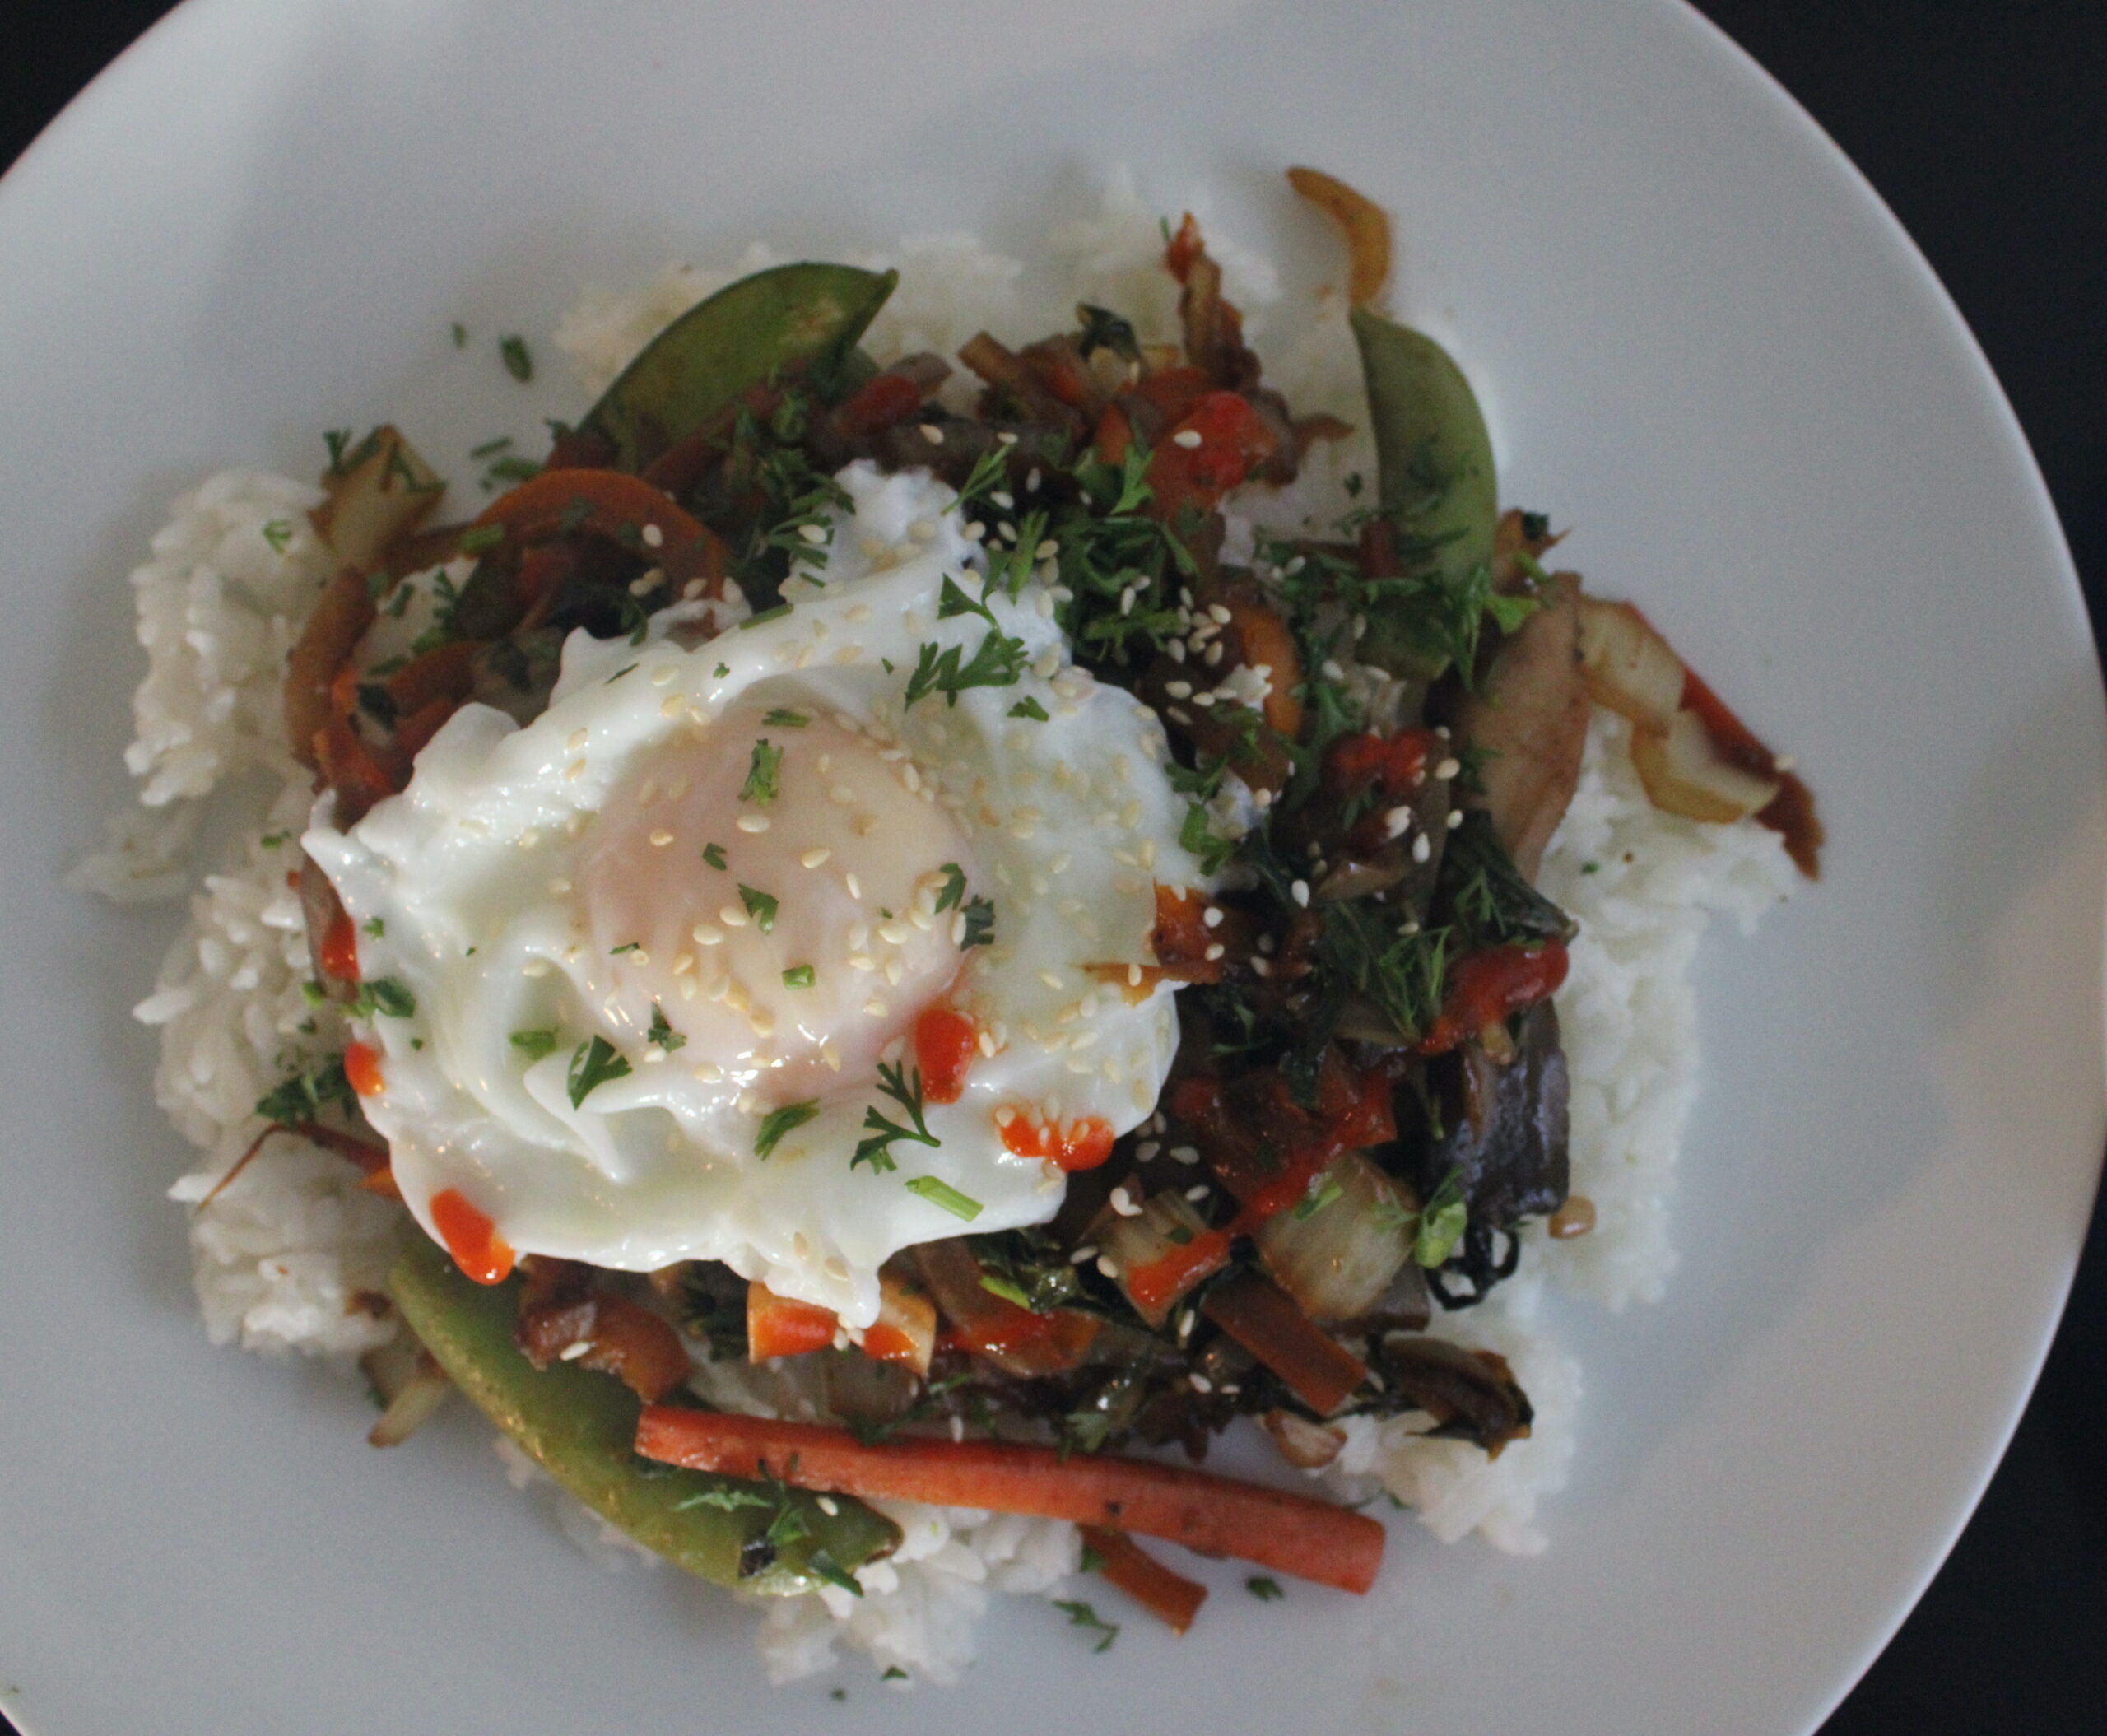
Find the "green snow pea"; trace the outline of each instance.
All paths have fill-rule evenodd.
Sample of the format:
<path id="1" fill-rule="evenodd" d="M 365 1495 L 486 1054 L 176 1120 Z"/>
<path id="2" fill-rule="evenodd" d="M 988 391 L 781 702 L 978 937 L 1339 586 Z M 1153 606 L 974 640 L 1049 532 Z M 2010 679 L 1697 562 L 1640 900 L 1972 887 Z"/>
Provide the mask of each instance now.
<path id="1" fill-rule="evenodd" d="M 901 1538 L 893 1522 L 848 1496 L 830 1497 L 830 1514 L 810 1493 L 648 1464 L 631 1451 L 640 1402 L 617 1378 L 559 1361 L 537 1371 L 513 1343 L 519 1280 L 487 1287 L 465 1278 L 435 1243 L 420 1236 L 394 1264 L 387 1287 L 411 1327 L 459 1389 L 561 1487 L 640 1543 L 691 1572 L 721 1584 L 770 1594 L 805 1592 L 892 1552 Z"/>
<path id="2" fill-rule="evenodd" d="M 1423 334 L 1356 305 L 1350 315 L 1360 353 L 1379 463 L 1379 504 L 1398 531 L 1399 551 L 1409 576 L 1434 582 L 1474 615 L 1486 591 L 1498 514 L 1495 468 L 1481 412 L 1464 375 L 1443 347 Z M 1398 673 L 1432 678 L 1445 661 L 1408 631 L 1405 612 L 1374 611 L 1359 654 Z"/>
<path id="3" fill-rule="evenodd" d="M 789 371 L 801 371 L 830 398 L 853 382 L 855 373 L 868 370 L 854 347 L 897 282 L 897 272 L 876 273 L 832 263 L 793 263 L 764 270 L 733 283 L 684 314 L 650 343 L 610 385 L 580 426 L 614 442 L 619 468 L 639 471 L 667 445 L 686 435 L 751 387 Z"/>

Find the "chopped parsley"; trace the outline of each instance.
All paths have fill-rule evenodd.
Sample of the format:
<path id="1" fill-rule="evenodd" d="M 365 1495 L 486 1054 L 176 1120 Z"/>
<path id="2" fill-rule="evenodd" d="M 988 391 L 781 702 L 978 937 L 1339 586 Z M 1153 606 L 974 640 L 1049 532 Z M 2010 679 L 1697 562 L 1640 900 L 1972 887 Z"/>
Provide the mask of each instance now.
<path id="1" fill-rule="evenodd" d="M 363 924 L 364 933 L 376 938 L 384 937 L 385 930 L 384 919 L 376 916 Z"/>
<path id="2" fill-rule="evenodd" d="M 859 1142 L 850 1163 L 851 1169 L 867 1162 L 876 1174 L 891 1171 L 898 1167 L 890 1148 L 895 1140 L 905 1139 L 934 1148 L 942 1143 L 929 1131 L 925 1118 L 923 1082 L 919 1068 L 914 1071 L 909 1083 L 904 1063 L 879 1063 L 879 1091 L 900 1105 L 910 1118 L 912 1127 L 893 1121 L 875 1106 L 867 1107 L 863 1125 L 869 1134 Z"/>
<path id="3" fill-rule="evenodd" d="M 458 321 L 451 323 L 450 333 L 453 347 L 458 350 L 466 347 L 468 335 L 467 327 Z"/>
<path id="4" fill-rule="evenodd" d="M 787 989 L 806 989 L 814 986 L 816 980 L 815 966 L 807 963 L 788 968 L 782 972 L 782 981 Z"/>
<path id="5" fill-rule="evenodd" d="M 1054 1600 L 1054 1607 L 1067 1615 L 1070 1625 L 1100 1636 L 1092 1647 L 1093 1654 L 1103 1654 L 1110 1649 L 1120 1632 L 1119 1624 L 1108 1622 L 1101 1618 L 1089 1603 L 1080 1600 Z"/>
<path id="6" fill-rule="evenodd" d="M 909 679 L 904 703 L 909 707 L 932 692 L 944 694 L 947 704 L 955 707 L 959 693 L 974 687 L 1015 685 L 1026 664 L 1026 652 L 1023 640 L 1003 633 L 985 601 L 970 598 L 951 577 L 946 575 L 940 594 L 938 618 L 947 619 L 970 614 L 980 616 L 990 627 L 970 662 L 960 645 L 941 649 L 931 642 L 919 647 L 917 666 Z"/>
<path id="7" fill-rule="evenodd" d="M 705 846 L 701 855 L 706 864 L 714 869 L 721 871 L 727 868 L 727 859 L 724 848 L 721 844 L 713 843 Z"/>
<path id="8" fill-rule="evenodd" d="M 506 370 L 515 379 L 523 384 L 532 379 L 534 368 L 532 355 L 523 338 L 517 334 L 506 334 L 500 339 L 499 350 Z"/>
<path id="9" fill-rule="evenodd" d="M 480 554 L 498 546 L 503 540 L 505 534 L 504 527 L 496 524 L 474 525 L 463 533 L 459 540 L 459 547 L 464 553 Z"/>
<path id="10" fill-rule="evenodd" d="M 370 1017 L 378 1015 L 405 1019 L 414 1015 L 417 1003 L 413 993 L 395 979 L 384 977 L 363 982 L 349 1010 L 354 1017 Z"/>
<path id="11" fill-rule="evenodd" d="M 1252 1575 L 1245 1580 L 1245 1588 L 1249 1594 L 1262 1602 L 1277 1601 L 1284 1598 L 1286 1593 L 1277 1580 L 1267 1575 Z"/>
<path id="12" fill-rule="evenodd" d="M 500 435 L 471 449 L 469 456 L 478 460 L 491 457 L 510 448 L 513 443 L 511 437 Z"/>
<path id="13" fill-rule="evenodd" d="M 576 1048 L 570 1063 L 567 1087 L 569 1098 L 574 1109 L 581 1108 L 584 1098 L 601 1085 L 628 1075 L 633 1071 L 628 1059 L 619 1054 L 604 1036 L 596 1035 Z"/>
<path id="14" fill-rule="evenodd" d="M 934 907 L 936 912 L 940 914 L 960 904 L 965 890 L 966 877 L 956 862 L 946 862 L 941 868 L 944 880 Z"/>
<path id="15" fill-rule="evenodd" d="M 742 883 L 737 888 L 742 904 L 760 933 L 772 933 L 779 906 L 779 899 Z"/>
<path id="16" fill-rule="evenodd" d="M 323 1106 L 333 1103 L 348 1115 L 355 1110 L 356 1097 L 346 1076 L 342 1055 L 334 1057 L 313 1072 L 294 1073 L 259 1099 L 255 1106 L 256 1115 L 280 1125 L 289 1126 L 314 1119 Z"/>
<path id="17" fill-rule="evenodd" d="M 748 773 L 737 799 L 764 806 L 773 801 L 779 793 L 779 775 L 783 750 L 765 738 L 757 739 L 752 749 Z"/>
<path id="18" fill-rule="evenodd" d="M 653 1016 L 647 1035 L 647 1041 L 667 1054 L 685 1046 L 687 1038 L 672 1029 L 661 1006 L 654 1002 L 653 1007 Z"/>
<path id="19" fill-rule="evenodd" d="M 619 956 L 643 951 L 641 942 L 633 941 L 616 947 L 611 949 L 610 956 Z"/>
<path id="20" fill-rule="evenodd" d="M 982 1204 L 934 1176 L 923 1175 L 909 1179 L 905 1184 L 909 1191 L 965 1222 L 973 1222 L 984 1210 Z"/>
<path id="21" fill-rule="evenodd" d="M 262 528 L 261 534 L 274 552 L 282 556 L 289 546 L 293 535 L 294 527 L 289 520 L 274 519 L 266 523 Z"/>
<path id="22" fill-rule="evenodd" d="M 764 716 L 764 726 L 798 728 L 807 727 L 811 720 L 807 714 L 788 707 L 774 707 Z"/>
<path id="23" fill-rule="evenodd" d="M 540 1060 L 553 1052 L 559 1045 L 559 1033 L 553 1028 L 518 1030 L 509 1035 L 510 1045 L 528 1057 L 530 1062 Z"/>
<path id="24" fill-rule="evenodd" d="M 964 925 L 960 944 L 964 949 L 992 944 L 994 938 L 995 911 L 992 900 L 984 896 L 976 896 L 967 902 L 963 910 Z"/>
<path id="25" fill-rule="evenodd" d="M 259 840 L 261 847 L 269 849 L 279 849 L 291 840 L 293 835 L 290 830 L 285 830 L 266 835 Z"/>
<path id="26" fill-rule="evenodd" d="M 1035 697 L 1028 696 L 1012 707 L 1007 714 L 1008 717 L 1044 722 L 1049 720 L 1049 715 L 1041 703 Z"/>
<path id="27" fill-rule="evenodd" d="M 786 1135 L 816 1118 L 821 1112 L 818 1100 L 809 1100 L 780 1107 L 764 1117 L 755 1142 L 755 1155 L 764 1159 L 768 1158 Z"/>

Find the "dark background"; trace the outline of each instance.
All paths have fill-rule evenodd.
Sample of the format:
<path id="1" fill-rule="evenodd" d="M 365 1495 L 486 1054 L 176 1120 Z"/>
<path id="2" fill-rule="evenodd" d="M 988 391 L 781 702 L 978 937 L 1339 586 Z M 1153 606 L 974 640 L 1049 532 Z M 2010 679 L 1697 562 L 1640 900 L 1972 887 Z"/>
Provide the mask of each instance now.
<path id="1" fill-rule="evenodd" d="M 2017 410 L 2063 520 L 2098 632 L 2107 584 L 2107 0 L 1700 0 L 1700 7 L 1762 63 L 1840 142 L 1900 218 L 1960 305 Z M 1999 1472 L 1946 1567 L 1886 1652 L 1826 1727 L 1825 1736 L 2107 1731 L 2107 1219 L 2096 1215 L 2086 1257 L 2041 1382 Z M 0 163 L 10 163 L 77 91 L 169 7 L 168 0 L 8 0 L 0 9 Z"/>

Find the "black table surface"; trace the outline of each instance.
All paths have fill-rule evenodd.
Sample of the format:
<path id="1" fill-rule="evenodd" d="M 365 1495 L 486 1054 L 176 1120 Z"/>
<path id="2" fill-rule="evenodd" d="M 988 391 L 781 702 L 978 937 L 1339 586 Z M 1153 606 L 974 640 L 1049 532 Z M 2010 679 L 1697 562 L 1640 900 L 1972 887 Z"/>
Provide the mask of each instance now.
<path id="1" fill-rule="evenodd" d="M 2061 513 L 2095 625 L 2107 619 L 2107 3 L 2095 0 L 1700 0 L 1705 11 L 1765 66 L 1838 141 L 1899 216 L 1960 306 L 2016 407 Z M 1826 1736 L 2107 1731 L 2107 1214 L 2096 1214 L 2085 1260 L 2041 1381 L 1998 1473 L 1945 1567 L 1882 1657 L 1826 1726 Z M 0 162 L 11 162 L 67 99 L 169 7 L 168 0 L 10 0 L 0 14 Z"/>

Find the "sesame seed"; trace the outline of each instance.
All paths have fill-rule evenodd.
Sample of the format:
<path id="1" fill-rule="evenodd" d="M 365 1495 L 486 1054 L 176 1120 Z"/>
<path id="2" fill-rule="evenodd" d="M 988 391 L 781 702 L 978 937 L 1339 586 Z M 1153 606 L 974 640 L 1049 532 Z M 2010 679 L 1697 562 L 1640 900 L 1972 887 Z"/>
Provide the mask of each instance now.
<path id="1" fill-rule="evenodd" d="M 860 901 L 863 896 L 859 877 L 853 873 L 844 873 L 844 887 L 852 900 Z"/>
<path id="2" fill-rule="evenodd" d="M 1219 603 L 1208 605 L 1207 613 L 1210 618 L 1218 625 L 1226 626 L 1230 623 L 1234 617 L 1229 608 Z"/>
<path id="3" fill-rule="evenodd" d="M 1085 1264 L 1097 1258 L 1100 1251 L 1096 1245 L 1086 1244 L 1072 1250 L 1069 1257 L 1071 1264 L 1077 1265 Z"/>
<path id="4" fill-rule="evenodd" d="M 567 781 L 574 781 L 583 775 L 587 768 L 585 760 L 580 759 L 574 761 L 567 767 L 565 775 Z"/>
<path id="5" fill-rule="evenodd" d="M 1006 511 L 1013 510 L 1015 505 L 1014 496 L 1006 491 L 994 491 L 988 497 L 995 506 Z"/>
<path id="6" fill-rule="evenodd" d="M 1100 1255 L 1096 1262 L 1096 1269 L 1105 1277 L 1116 1280 L 1119 1275 L 1119 1268 L 1109 1255 Z"/>
<path id="7" fill-rule="evenodd" d="M 1451 780 L 1457 776 L 1461 770 L 1460 760 L 1452 756 L 1445 758 L 1438 764 L 1435 770 L 1435 777 L 1441 780 Z"/>
<path id="8" fill-rule="evenodd" d="M 1193 696 L 1191 703 L 1196 706 L 1204 709 L 1211 708 L 1217 702 L 1218 695 L 1212 691 L 1196 692 Z"/>
<path id="9" fill-rule="evenodd" d="M 886 1003 L 881 1000 L 874 998 L 865 1002 L 863 1010 L 867 1016 L 875 1018 L 883 1018 L 886 1013 Z"/>
<path id="10" fill-rule="evenodd" d="M 802 853 L 799 859 L 801 865 L 807 869 L 816 869 L 824 865 L 831 857 L 831 849 L 822 847 L 808 849 Z"/>
<path id="11" fill-rule="evenodd" d="M 1174 699 L 1184 699 L 1191 696 L 1193 691 L 1192 684 L 1182 680 L 1174 680 L 1166 683 L 1165 691 L 1169 696 Z"/>
<path id="12" fill-rule="evenodd" d="M 1798 765 L 1796 756 L 1789 755 L 1774 756 L 1774 770 L 1780 774 L 1786 774 L 1793 771 Z"/>
<path id="13" fill-rule="evenodd" d="M 1181 1145 L 1171 1148 L 1169 1154 L 1173 1161 L 1184 1166 L 1197 1165 L 1200 1160 L 1200 1153 L 1197 1148 L 1189 1145 Z"/>
<path id="14" fill-rule="evenodd" d="M 559 1354 L 560 1361 L 570 1361 L 577 1360 L 589 1353 L 593 1347 L 593 1341 L 588 1338 L 574 1341 L 565 1347 Z"/>
<path id="15" fill-rule="evenodd" d="M 1320 672 L 1326 679 L 1333 682 L 1339 682 L 1344 679 L 1345 671 L 1335 659 L 1325 659 L 1320 666 Z"/>
<path id="16" fill-rule="evenodd" d="M 649 843 L 654 847 L 662 848 L 671 845 L 674 840 L 674 835 L 671 831 L 661 829 L 653 831 L 649 835 Z"/>
<path id="17" fill-rule="evenodd" d="M 1415 837 L 1412 849 L 1412 856 L 1415 863 L 1424 864 L 1430 859 L 1431 853 L 1430 841 L 1426 834 L 1422 832 Z"/>
<path id="18" fill-rule="evenodd" d="M 1271 966 L 1267 961 L 1262 957 L 1255 957 L 1249 961 L 1250 967 L 1254 974 L 1262 979 L 1269 978 L 1271 972 Z"/>
<path id="19" fill-rule="evenodd" d="M 1185 429 L 1179 431 L 1172 436 L 1173 444 L 1184 449 L 1191 450 L 1198 449 L 1202 444 L 1202 437 L 1197 430 Z"/>
<path id="20" fill-rule="evenodd" d="M 551 968 L 550 962 L 546 958 L 529 958 L 522 966 L 522 975 L 531 979 L 538 979 L 548 975 Z"/>
<path id="21" fill-rule="evenodd" d="M 1128 982 L 1129 987 L 1140 987 L 1142 981 L 1142 968 L 1138 962 L 1130 962 L 1128 966 Z"/>
<path id="22" fill-rule="evenodd" d="M 751 835 L 764 834 L 770 829 L 770 821 L 764 815 L 750 814 L 740 816 L 735 823 L 739 831 Z"/>
<path id="23" fill-rule="evenodd" d="M 1209 645 L 1204 655 L 1203 661 L 1208 668 L 1218 667 L 1223 660 L 1226 648 L 1222 643 L 1217 641 Z"/>
<path id="24" fill-rule="evenodd" d="M 853 805 L 856 798 L 855 792 L 850 786 L 844 784 L 836 784 L 829 790 L 829 799 L 836 804 L 845 806 Z"/>
<path id="25" fill-rule="evenodd" d="M 1291 883 L 1291 894 L 1296 905 L 1307 909 L 1309 902 L 1309 887 L 1306 880 L 1297 878 Z"/>
<path id="26" fill-rule="evenodd" d="M 1394 839 L 1402 835 L 1410 826 L 1413 817 L 1412 808 L 1407 805 L 1400 805 L 1391 809 L 1385 814 L 1384 826 L 1386 839 Z"/>
<path id="27" fill-rule="evenodd" d="M 1181 640 L 1173 639 L 1167 642 L 1165 649 L 1174 661 L 1181 663 L 1186 660 L 1188 649 Z"/>
<path id="28" fill-rule="evenodd" d="M 629 583 L 628 589 L 633 596 L 640 597 L 649 593 L 664 576 L 662 570 L 653 569 Z"/>
<path id="29" fill-rule="evenodd" d="M 1058 973 L 1050 970 L 1043 970 L 1038 973 L 1040 979 L 1048 988 L 1058 991 L 1064 986 L 1063 980 Z"/>
<path id="30" fill-rule="evenodd" d="M 1206 1376 L 1196 1371 L 1188 1375 L 1190 1386 L 1194 1392 L 1204 1394 L 1211 1393 L 1212 1389 L 1212 1384 Z"/>
<path id="31" fill-rule="evenodd" d="M 652 685 L 662 686 L 667 685 L 673 680 L 677 672 L 676 666 L 669 663 L 662 663 L 655 667 L 651 672 L 649 678 Z"/>
<path id="32" fill-rule="evenodd" d="M 933 446 L 942 446 L 944 443 L 944 434 L 940 427 L 924 422 L 921 426 L 921 433 L 926 442 Z"/>
<path id="33" fill-rule="evenodd" d="M 1184 1193 L 1184 1198 L 1189 1202 L 1197 1203 L 1206 1199 L 1211 1190 L 1207 1184 L 1197 1184 L 1187 1189 Z"/>
<path id="34" fill-rule="evenodd" d="M 709 924 L 698 924 L 691 929 L 691 937 L 700 946 L 714 947 L 722 943 L 724 937 L 721 930 Z"/>
<path id="35" fill-rule="evenodd" d="M 742 905 L 735 903 L 728 903 L 719 911 L 719 920 L 727 927 L 736 929 L 747 925 L 748 919 L 746 912 Z"/>
<path id="36" fill-rule="evenodd" d="M 647 523 L 642 527 L 641 539 L 646 547 L 655 548 L 662 547 L 664 542 L 664 534 L 661 527 L 655 524 Z"/>
<path id="37" fill-rule="evenodd" d="M 1463 820 L 1463 811 L 1458 808 L 1450 810 L 1446 817 L 1446 824 L 1449 829 L 1454 830 L 1461 826 Z"/>
<path id="38" fill-rule="evenodd" d="M 1020 437 L 1014 431 L 1001 431 L 997 433 L 995 436 L 998 444 L 1007 447 L 1016 444 Z"/>
<path id="39" fill-rule="evenodd" d="M 1178 1327 L 1178 1333 L 1180 1339 L 1189 1338 L 1197 1323 L 1197 1315 L 1193 1310 L 1188 1309 L 1181 1315 Z"/>
<path id="40" fill-rule="evenodd" d="M 1207 961 L 1217 961 L 1226 955 L 1226 948 L 1222 943 L 1214 942 L 1206 947 L 1203 956 Z"/>

